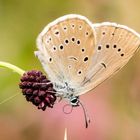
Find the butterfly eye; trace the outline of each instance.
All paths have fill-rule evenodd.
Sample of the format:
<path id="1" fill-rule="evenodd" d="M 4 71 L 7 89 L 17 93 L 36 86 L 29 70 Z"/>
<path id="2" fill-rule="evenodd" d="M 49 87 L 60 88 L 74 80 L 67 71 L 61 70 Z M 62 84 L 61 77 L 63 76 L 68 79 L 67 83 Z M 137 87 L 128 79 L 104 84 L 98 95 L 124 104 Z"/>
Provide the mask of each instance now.
<path id="1" fill-rule="evenodd" d="M 71 100 L 71 103 L 76 104 L 77 102 L 77 98 L 75 98 Z"/>
<path id="2" fill-rule="evenodd" d="M 78 96 L 74 97 L 72 97 L 70 101 L 72 106 L 78 106 L 79 100 L 78 101 Z"/>

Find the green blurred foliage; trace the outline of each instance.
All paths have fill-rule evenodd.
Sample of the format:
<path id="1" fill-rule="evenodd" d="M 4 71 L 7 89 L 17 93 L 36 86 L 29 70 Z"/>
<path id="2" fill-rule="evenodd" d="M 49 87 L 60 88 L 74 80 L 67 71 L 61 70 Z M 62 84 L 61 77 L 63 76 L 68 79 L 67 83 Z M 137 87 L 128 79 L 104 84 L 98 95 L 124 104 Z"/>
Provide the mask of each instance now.
<path id="1" fill-rule="evenodd" d="M 43 70 L 38 60 L 34 55 L 34 51 L 36 50 L 36 37 L 46 24 L 59 17 L 68 14 L 74 13 L 83 15 L 87 17 L 92 21 L 96 23 L 106 21 L 115 22 L 126 25 L 140 32 L 140 0 L 119 0 L 115 1 L 111 0 L 39 0 L 41 1 L 33 0 L 0 0 L 0 60 L 9 62 L 18 66 L 26 70 L 35 69 Z M 140 104 L 140 85 L 139 87 L 140 79 L 140 67 L 139 62 L 140 57 L 138 52 L 128 65 L 118 74 L 112 79 L 108 82 L 104 82 L 103 86 L 97 87 L 103 91 L 102 88 L 104 87 L 110 89 L 107 95 L 100 93 L 100 99 L 106 96 L 105 101 L 110 107 L 112 112 L 115 112 L 116 116 L 116 122 L 114 122 L 114 126 L 112 128 L 114 131 L 112 133 L 104 135 L 102 132 L 95 137 L 95 140 L 139 140 L 140 138 L 139 129 L 140 131 L 140 110 L 139 112 Z M 43 128 L 38 119 L 40 112 L 36 111 L 31 113 L 32 108 L 31 104 L 27 104 L 26 102 L 20 94 L 20 90 L 18 88 L 19 79 L 20 77 L 14 73 L 8 70 L 2 68 L 0 71 L 0 102 L 14 94 L 19 93 L 19 96 L 18 96 L 4 104 L 0 105 L 0 140 L 8 140 L 12 138 L 16 140 L 24 140 L 32 139 L 37 140 L 42 139 L 49 137 L 41 137 L 43 129 Z M 4 133 L 8 129 L 9 133 L 9 137 Z M 29 118 L 24 119 L 27 111 Z M 90 140 L 94 138 L 89 137 Z M 5 123 L 9 121 L 9 124 Z M 52 138 L 56 138 L 54 135 Z M 77 134 L 82 135 L 77 132 Z M 61 132 L 61 137 L 63 134 Z M 47 136 L 49 136 L 50 138 L 51 134 Z M 87 96 L 91 96 L 91 94 Z M 34 119 L 34 115 L 36 116 Z M 28 125 L 24 125 L 28 123 Z"/>

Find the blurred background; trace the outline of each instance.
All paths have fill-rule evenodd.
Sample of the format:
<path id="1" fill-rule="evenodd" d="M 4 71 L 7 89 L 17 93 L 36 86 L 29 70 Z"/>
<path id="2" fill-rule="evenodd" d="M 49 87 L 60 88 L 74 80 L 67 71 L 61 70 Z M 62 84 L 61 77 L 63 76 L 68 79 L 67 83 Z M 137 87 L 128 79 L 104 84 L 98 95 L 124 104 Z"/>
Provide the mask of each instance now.
<path id="1" fill-rule="evenodd" d="M 68 131 L 68 140 L 136 140 L 140 140 L 140 61 L 140 52 L 138 52 L 124 68 L 117 74 L 113 78 L 106 81 L 98 87 L 89 93 L 81 96 L 81 99 L 84 103 L 91 119 L 91 123 L 88 129 L 85 129 L 84 124 L 84 116 L 81 108 L 75 108 L 72 113 L 68 115 L 64 114 L 62 109 L 66 102 L 55 104 L 53 109 L 48 109 L 44 112 L 39 110 L 30 103 L 28 103 L 22 95 L 18 87 L 19 80 L 20 76 L 7 69 L 0 69 L 0 102 L 15 94 L 19 93 L 19 95 L 4 104 L 0 104 L 0 140 L 12 140 L 10 139 L 19 140 L 63 140 L 64 132 L 64 128 L 66 127 Z M 138 32 L 140 32 L 140 0 L 119 0 L 115 1 L 111 0 L 36 0 L 0 0 L 0 61 L 6 61 L 16 65 L 26 70 L 36 69 L 43 70 L 41 65 L 37 58 L 35 58 L 34 53 L 36 49 L 36 37 L 46 24 L 63 15 L 74 13 L 83 15 L 89 18 L 93 22 L 102 22 L 106 21 L 115 22 L 129 26 Z"/>

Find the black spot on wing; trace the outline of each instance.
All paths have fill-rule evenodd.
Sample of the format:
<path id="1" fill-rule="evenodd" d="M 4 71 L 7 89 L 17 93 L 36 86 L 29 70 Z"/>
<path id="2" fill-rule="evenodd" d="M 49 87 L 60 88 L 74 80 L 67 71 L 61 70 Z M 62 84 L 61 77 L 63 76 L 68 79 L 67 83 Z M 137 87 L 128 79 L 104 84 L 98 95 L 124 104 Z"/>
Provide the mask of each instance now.
<path id="1" fill-rule="evenodd" d="M 77 58 L 73 56 L 69 57 L 69 59 L 77 61 Z"/>
<path id="2" fill-rule="evenodd" d="M 105 69 L 106 67 L 105 63 L 101 63 L 101 66 L 102 64 Z"/>

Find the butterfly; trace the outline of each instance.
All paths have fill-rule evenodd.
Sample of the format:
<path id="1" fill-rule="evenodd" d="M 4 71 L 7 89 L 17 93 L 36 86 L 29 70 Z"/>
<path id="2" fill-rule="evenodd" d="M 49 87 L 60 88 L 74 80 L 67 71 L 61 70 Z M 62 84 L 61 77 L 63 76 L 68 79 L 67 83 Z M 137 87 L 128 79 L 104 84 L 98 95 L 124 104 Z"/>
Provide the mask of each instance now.
<path id="1" fill-rule="evenodd" d="M 58 97 L 68 100 L 72 106 L 77 106 L 81 103 L 79 99 L 80 95 L 84 94 L 93 89 L 111 76 L 118 72 L 130 59 L 138 49 L 140 46 L 140 35 L 136 32 L 126 26 L 108 22 L 100 23 L 93 23 L 84 16 L 74 14 L 70 14 L 59 18 L 47 25 L 39 35 L 37 39 L 37 43 L 38 51 L 35 52 L 35 54 L 38 58 L 43 66 L 44 69 L 47 74 L 48 78 L 53 85 Z"/>

